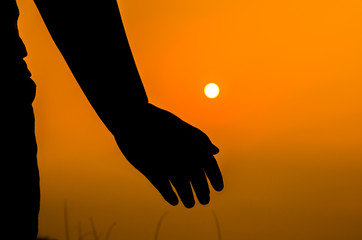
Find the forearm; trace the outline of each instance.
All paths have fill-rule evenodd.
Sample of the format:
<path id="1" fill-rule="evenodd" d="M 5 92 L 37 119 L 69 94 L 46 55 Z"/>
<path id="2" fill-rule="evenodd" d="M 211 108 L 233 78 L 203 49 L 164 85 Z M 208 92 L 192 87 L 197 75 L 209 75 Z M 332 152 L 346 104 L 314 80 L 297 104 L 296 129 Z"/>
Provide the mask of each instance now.
<path id="1" fill-rule="evenodd" d="M 101 119 L 111 131 L 117 127 L 115 123 L 124 120 L 138 110 L 147 104 L 148 100 L 130 49 L 117 4 L 116 0 L 89 1 L 71 0 L 34 0 L 54 41 L 62 54 L 76 79 L 91 104 Z"/>

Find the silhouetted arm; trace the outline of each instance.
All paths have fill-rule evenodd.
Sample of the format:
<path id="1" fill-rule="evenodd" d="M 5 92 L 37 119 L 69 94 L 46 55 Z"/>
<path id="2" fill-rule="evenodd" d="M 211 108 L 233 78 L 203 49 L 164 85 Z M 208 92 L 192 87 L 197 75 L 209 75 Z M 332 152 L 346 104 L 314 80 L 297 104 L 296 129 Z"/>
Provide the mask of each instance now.
<path id="1" fill-rule="evenodd" d="M 147 104 L 148 100 L 134 61 L 122 22 L 118 7 L 116 0 L 87 1 L 79 0 L 34 0 L 49 31 L 53 39 L 63 56 L 80 86 L 95 110 L 107 127 L 113 132 L 115 128 L 119 128 L 114 124 L 121 124 L 120 121 L 125 120 L 124 115 L 130 115 Z"/>
<path id="2" fill-rule="evenodd" d="M 185 122 L 176 116 L 149 103 L 134 61 L 123 26 L 116 0 L 91 0 L 87 1 L 73 0 L 34 0 L 51 35 L 89 101 L 99 116 L 114 136 L 119 147 L 129 162 L 147 178 L 170 204 L 174 205 L 178 204 L 178 199 L 171 186 L 173 185 L 181 200 L 187 208 L 195 205 L 192 189 L 193 188 L 200 203 L 207 204 L 210 199 L 210 194 L 207 177 L 214 189 L 220 191 L 223 187 L 223 179 L 216 160 L 213 155 L 218 153 L 218 148 L 213 145 L 205 133 Z"/>

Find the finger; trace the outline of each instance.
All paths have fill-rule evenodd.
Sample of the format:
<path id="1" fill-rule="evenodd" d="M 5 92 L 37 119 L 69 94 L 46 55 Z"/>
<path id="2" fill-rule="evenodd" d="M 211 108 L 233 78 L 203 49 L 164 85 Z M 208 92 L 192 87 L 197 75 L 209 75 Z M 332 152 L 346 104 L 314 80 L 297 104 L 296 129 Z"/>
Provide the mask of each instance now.
<path id="1" fill-rule="evenodd" d="M 191 183 L 193 188 L 200 203 L 204 205 L 208 204 L 210 200 L 210 192 L 205 174 L 203 169 L 200 169 L 194 173 L 191 177 Z"/>
<path id="2" fill-rule="evenodd" d="M 218 148 L 213 144 L 209 138 L 204 132 L 197 128 L 187 123 L 186 123 L 190 128 L 200 142 L 214 155 L 218 153 L 219 152 L 219 148 Z"/>
<path id="3" fill-rule="evenodd" d="M 172 184 L 175 188 L 182 202 L 186 208 L 191 208 L 195 205 L 195 201 L 193 195 L 190 183 L 185 177 L 171 177 L 171 182 Z"/>
<path id="4" fill-rule="evenodd" d="M 165 177 L 155 176 L 151 176 L 153 177 L 146 176 L 148 179 L 153 185 L 160 193 L 166 201 L 170 204 L 174 206 L 178 204 L 178 199 L 174 191 L 173 190 L 169 180 Z"/>
<path id="5" fill-rule="evenodd" d="M 213 156 L 210 156 L 204 166 L 204 170 L 206 174 L 209 179 L 212 186 L 216 191 L 220 191 L 222 190 L 224 186 L 223 182 L 223 178 L 220 170 L 216 160 Z"/>

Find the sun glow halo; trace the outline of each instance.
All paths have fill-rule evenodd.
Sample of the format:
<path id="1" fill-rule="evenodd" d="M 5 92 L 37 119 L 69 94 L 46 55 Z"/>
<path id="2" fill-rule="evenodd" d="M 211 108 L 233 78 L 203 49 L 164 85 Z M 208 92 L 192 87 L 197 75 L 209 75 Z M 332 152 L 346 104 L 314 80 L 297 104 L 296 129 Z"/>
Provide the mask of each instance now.
<path id="1" fill-rule="evenodd" d="M 219 87 L 214 83 L 210 83 L 205 86 L 204 91 L 205 95 L 209 98 L 216 98 L 219 94 Z"/>

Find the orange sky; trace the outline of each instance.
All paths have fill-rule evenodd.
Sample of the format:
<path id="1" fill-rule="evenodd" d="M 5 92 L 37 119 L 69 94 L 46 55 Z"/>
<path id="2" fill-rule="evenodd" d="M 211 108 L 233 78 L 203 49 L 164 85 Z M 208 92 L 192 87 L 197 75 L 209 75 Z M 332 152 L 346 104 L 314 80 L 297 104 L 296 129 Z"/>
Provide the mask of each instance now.
<path id="1" fill-rule="evenodd" d="M 211 211 L 215 211 L 219 219 L 223 239 L 272 240 L 324 240 L 353 240 L 362 238 L 362 93 L 362 2 L 358 0 L 332 1 L 321 0 L 275 1 L 203 1 L 186 0 L 166 1 L 120 0 L 119 4 L 130 43 L 150 101 L 173 112 L 206 132 L 221 150 L 217 157 L 225 177 L 225 190 L 220 193 L 212 192 L 211 204 L 205 207 L 197 206 L 192 210 L 168 206 L 153 188 L 125 159 L 118 149 L 113 139 L 91 108 L 50 37 L 32 0 L 18 0 L 21 15 L 18 28 L 30 54 L 26 59 L 37 86 L 37 96 L 34 103 L 41 175 L 42 198 L 40 220 L 40 235 L 64 240 L 63 203 L 67 200 L 71 237 L 76 240 L 78 224 L 81 223 L 84 232 L 90 231 L 89 217 L 93 217 L 99 232 L 105 232 L 113 222 L 117 222 L 110 239 L 153 239 L 157 223 L 162 214 L 168 209 L 159 239 L 217 239 L 216 228 Z M 204 86 L 211 81 L 217 83 L 221 91 L 217 99 L 207 99 L 203 93 Z"/>

